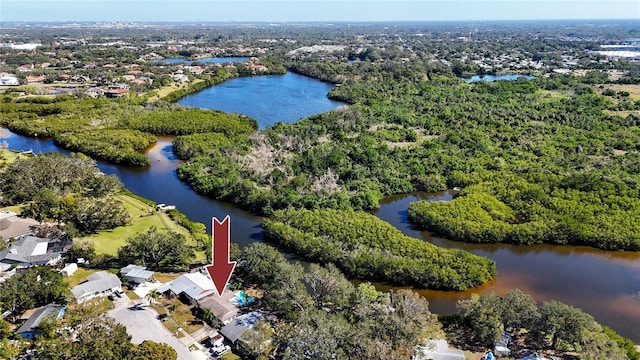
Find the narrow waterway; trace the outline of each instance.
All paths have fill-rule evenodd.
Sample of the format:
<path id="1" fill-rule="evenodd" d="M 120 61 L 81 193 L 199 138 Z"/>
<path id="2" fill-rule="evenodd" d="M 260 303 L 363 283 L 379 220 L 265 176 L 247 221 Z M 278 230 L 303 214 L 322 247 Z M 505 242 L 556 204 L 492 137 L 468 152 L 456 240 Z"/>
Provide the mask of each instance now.
<path id="1" fill-rule="evenodd" d="M 429 300 L 431 309 L 438 313 L 454 313 L 457 300 L 468 297 L 472 293 L 506 293 L 509 289 L 518 288 L 540 301 L 554 299 L 576 306 L 593 315 L 597 320 L 636 342 L 640 344 L 640 252 L 610 252 L 584 247 L 540 245 L 531 246 L 492 244 L 469 244 L 451 241 L 424 231 L 416 231 L 407 220 L 407 207 L 410 202 L 421 200 L 451 200 L 453 192 L 437 193 L 414 193 L 390 196 L 383 200 L 379 209 L 371 213 L 393 225 L 407 235 L 425 240 L 442 247 L 463 249 L 496 260 L 498 275 L 496 279 L 480 287 L 464 292 L 453 292 L 416 290 Z M 98 166 L 104 173 L 117 175 L 128 189 L 139 195 L 159 203 L 173 204 L 190 219 L 205 223 L 210 234 L 212 217 L 222 218 L 231 215 L 231 239 L 242 247 L 257 241 L 262 241 L 261 218 L 225 202 L 213 200 L 194 193 L 190 187 L 178 179 L 176 170 L 180 162 L 172 152 L 171 137 L 161 137 L 157 143 L 145 152 L 153 165 L 145 168 L 134 168 L 113 165 L 98 161 Z M 67 154 L 70 152 L 56 147 L 52 140 L 27 138 L 13 134 L 6 129 L 0 132 L 0 142 L 7 141 L 11 149 L 32 150 L 36 153 L 55 151 Z M 323 106 L 295 118 L 278 112 L 281 107 L 272 107 L 268 118 L 256 117 L 263 129 L 269 121 L 286 117 L 290 121 L 338 106 L 339 102 L 327 108 Z M 245 88 L 234 86 L 225 88 L 230 99 L 248 96 L 255 90 L 250 83 L 244 83 Z M 212 109 L 211 93 L 206 90 L 191 97 L 204 96 L 205 100 L 190 99 L 195 107 L 200 100 Z M 330 89 L 330 85 L 308 78 L 299 79 L 298 86 L 315 82 Z M 276 87 L 292 79 L 269 77 Z M 244 80 L 256 79 L 257 89 L 264 86 L 261 78 L 248 78 Z M 287 91 L 270 91 L 280 97 L 287 97 Z M 379 290 L 389 289 L 388 285 L 376 284 Z M 315 94 L 326 99 L 326 90 Z M 290 86 L 294 98 L 299 90 Z M 250 111 L 241 111 L 249 116 Z M 244 106 L 252 107 L 252 102 Z M 293 111 L 287 107 L 286 112 Z"/>

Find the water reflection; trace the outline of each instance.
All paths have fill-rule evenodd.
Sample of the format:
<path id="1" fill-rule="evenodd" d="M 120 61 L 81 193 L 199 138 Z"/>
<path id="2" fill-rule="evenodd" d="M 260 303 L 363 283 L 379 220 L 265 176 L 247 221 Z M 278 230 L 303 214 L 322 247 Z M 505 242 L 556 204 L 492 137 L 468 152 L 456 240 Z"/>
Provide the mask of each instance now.
<path id="1" fill-rule="evenodd" d="M 480 244 L 471 244 L 452 241 L 435 235 L 427 231 L 416 230 L 407 220 L 407 208 L 410 202 L 422 200 L 435 201 L 450 201 L 456 193 L 450 191 L 435 193 L 418 192 L 385 197 L 379 209 L 371 212 L 396 227 L 405 234 L 443 247 L 464 249 L 473 253 L 490 258 L 496 262 L 498 276 L 493 280 L 481 286 L 462 292 L 451 292 L 413 289 L 429 299 L 431 309 L 437 313 L 454 313 L 457 300 L 468 297 L 473 293 L 494 293 L 503 294 L 513 288 L 518 288 L 540 301 L 554 299 L 576 306 L 592 314 L 597 320 L 636 342 L 640 342 L 640 252 L 611 252 L 579 246 Z M 204 223 L 211 232 L 211 217 L 223 218 L 230 214 L 232 240 L 242 247 L 257 241 L 263 241 L 262 218 L 222 201 L 213 200 L 197 194 L 187 185 L 177 178 L 176 169 L 180 163 L 171 150 L 172 137 L 160 137 L 157 143 L 145 151 L 152 165 L 146 168 L 133 168 L 113 165 L 98 161 L 98 165 L 103 172 L 117 175 L 129 190 L 159 203 L 173 204 L 190 219 Z M 11 149 L 32 150 L 37 153 L 54 151 L 69 154 L 66 150 L 57 148 L 50 139 L 37 139 L 21 137 L 4 130 L 0 132 Z M 376 287 L 380 290 L 387 290 L 393 287 L 377 282 Z"/>

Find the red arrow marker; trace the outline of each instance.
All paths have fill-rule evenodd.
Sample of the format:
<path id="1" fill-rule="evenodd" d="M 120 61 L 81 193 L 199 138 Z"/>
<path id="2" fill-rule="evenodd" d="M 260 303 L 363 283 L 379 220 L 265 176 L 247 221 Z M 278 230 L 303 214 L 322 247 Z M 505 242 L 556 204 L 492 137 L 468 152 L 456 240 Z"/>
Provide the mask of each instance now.
<path id="1" fill-rule="evenodd" d="M 219 222 L 217 218 L 212 218 L 212 264 L 206 267 L 209 274 L 215 286 L 218 295 L 221 296 L 225 288 L 236 265 L 235 261 L 230 262 L 229 259 L 230 234 L 229 227 L 230 217 L 227 215 L 223 221 Z"/>

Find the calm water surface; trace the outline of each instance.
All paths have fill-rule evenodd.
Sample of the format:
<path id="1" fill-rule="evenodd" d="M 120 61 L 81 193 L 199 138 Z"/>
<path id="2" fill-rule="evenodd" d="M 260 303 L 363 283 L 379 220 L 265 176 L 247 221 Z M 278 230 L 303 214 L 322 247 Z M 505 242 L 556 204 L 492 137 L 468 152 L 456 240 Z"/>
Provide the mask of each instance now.
<path id="1" fill-rule="evenodd" d="M 640 252 L 608 252 L 585 247 L 539 245 L 533 246 L 465 244 L 437 237 L 428 232 L 414 230 L 407 220 L 407 207 L 410 202 L 421 200 L 450 200 L 454 192 L 433 193 L 413 193 L 387 197 L 382 202 L 380 208 L 372 213 L 395 226 L 406 234 L 447 248 L 460 248 L 496 260 L 498 274 L 497 278 L 483 286 L 464 292 L 453 292 L 416 290 L 429 299 L 433 311 L 439 313 L 450 313 L 454 311 L 456 301 L 473 293 L 504 293 L 512 288 L 518 288 L 540 300 L 556 299 L 578 307 L 592 314 L 600 322 L 611 327 L 625 336 L 640 344 Z M 212 200 L 196 194 L 177 178 L 176 169 L 180 162 L 172 153 L 171 137 L 161 137 L 157 143 L 145 152 L 153 164 L 146 168 L 130 168 L 98 162 L 99 167 L 104 173 L 117 175 L 132 192 L 160 203 L 172 204 L 191 219 L 206 224 L 209 232 L 211 228 L 211 217 L 223 218 L 227 215 L 231 215 L 231 232 L 232 240 L 242 246 L 262 240 L 261 219 L 228 203 Z M 10 148 L 27 150 L 32 149 L 35 153 L 54 151 L 70 153 L 56 147 L 51 140 L 26 138 L 0 130 L 0 141 L 7 140 Z M 254 101 L 246 103 L 244 111 L 237 111 L 256 118 L 263 129 L 271 119 L 250 114 L 254 105 L 261 105 Z M 212 98 L 207 92 L 217 86 L 189 97 L 193 106 L 201 101 L 208 103 Z M 381 291 L 390 287 L 384 284 L 375 284 Z M 243 80 L 254 80 L 261 82 L 262 78 L 244 78 Z M 314 114 L 328 109 L 317 109 Z M 330 86 L 321 96 L 323 99 Z"/>
<path id="2" fill-rule="evenodd" d="M 258 120 L 261 129 L 279 122 L 292 122 L 311 115 L 330 110 L 342 105 L 342 103 L 328 99 L 327 94 L 333 87 L 333 85 L 289 72 L 284 75 L 277 75 L 236 78 L 180 99 L 177 103 L 188 106 L 220 110 L 227 112 L 244 114 Z"/>

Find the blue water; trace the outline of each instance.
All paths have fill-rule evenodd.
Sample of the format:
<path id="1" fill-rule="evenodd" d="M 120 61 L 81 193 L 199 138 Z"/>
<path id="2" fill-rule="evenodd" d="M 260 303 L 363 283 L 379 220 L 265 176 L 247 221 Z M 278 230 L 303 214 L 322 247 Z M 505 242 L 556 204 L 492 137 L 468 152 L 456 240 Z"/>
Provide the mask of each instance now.
<path id="1" fill-rule="evenodd" d="M 464 78 L 463 80 L 469 83 L 474 82 L 483 81 L 487 82 L 491 82 L 499 80 L 506 80 L 511 81 L 516 80 L 520 78 L 524 78 L 530 80 L 536 77 L 528 75 L 510 74 L 506 74 L 504 75 L 475 75 L 470 78 Z"/>
<path id="2" fill-rule="evenodd" d="M 330 110 L 342 105 L 342 103 L 328 99 L 327 94 L 334 86 L 308 77 L 290 73 L 283 75 L 260 76 L 236 78 L 206 89 L 195 94 L 187 96 L 177 102 L 182 105 L 203 108 L 221 110 L 227 112 L 244 114 L 257 120 L 261 130 L 278 122 L 293 122 L 312 115 Z"/>
<path id="3" fill-rule="evenodd" d="M 177 63 L 185 63 L 190 64 L 195 62 L 206 63 L 226 63 L 239 62 L 241 63 L 249 59 L 249 57 L 212 57 L 208 58 L 203 58 L 195 60 L 190 60 L 183 58 L 169 58 L 158 60 L 160 62 L 168 63 L 172 64 Z"/>

